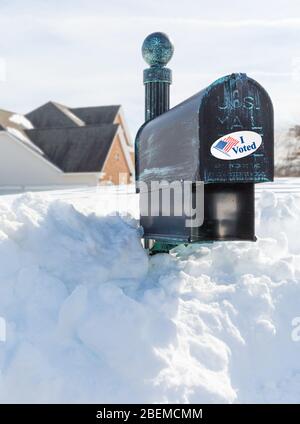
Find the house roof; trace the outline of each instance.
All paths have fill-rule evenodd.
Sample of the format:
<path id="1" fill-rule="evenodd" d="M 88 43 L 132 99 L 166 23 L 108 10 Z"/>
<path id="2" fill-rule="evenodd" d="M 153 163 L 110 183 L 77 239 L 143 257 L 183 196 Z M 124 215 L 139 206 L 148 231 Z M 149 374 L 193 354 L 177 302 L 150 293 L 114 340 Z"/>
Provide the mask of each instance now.
<path id="1" fill-rule="evenodd" d="M 23 143 L 24 143 L 33 150 L 37 152 L 43 156 L 43 152 L 33 143 L 31 141 L 24 130 L 33 128 L 31 123 L 23 115 L 0 109 L 0 131 L 6 131 L 19 139 Z"/>
<path id="2" fill-rule="evenodd" d="M 108 153 L 119 127 L 119 123 L 114 124 L 115 119 L 120 110 L 120 105 L 92 107 L 71 108 L 51 101 L 23 116 L 12 112 L 0 110 L 0 130 L 6 130 L 23 143 L 65 172 L 101 172 Z"/>
<path id="3" fill-rule="evenodd" d="M 119 110 L 121 106 L 119 105 L 113 105 L 111 106 L 88 107 L 74 108 L 70 109 L 74 114 L 82 120 L 88 125 L 95 124 L 108 124 L 113 123 Z"/>
<path id="4" fill-rule="evenodd" d="M 35 128 L 63 128 L 75 126 L 82 126 L 86 124 L 83 121 L 71 112 L 71 110 L 67 107 L 58 103 L 50 101 L 25 115 L 28 120 L 32 123 Z"/>
<path id="5" fill-rule="evenodd" d="M 52 102 L 57 108 L 67 116 L 76 124 L 79 126 L 84 126 L 85 124 L 85 122 L 83 121 L 71 111 L 71 109 L 64 105 L 60 104 L 56 102 Z"/>
<path id="6" fill-rule="evenodd" d="M 64 128 L 76 125 L 77 126 L 105 124 L 112 124 L 120 108 L 120 105 L 90 107 L 70 108 L 59 103 L 50 101 L 36 109 L 26 114 L 26 118 L 32 123 L 35 128 Z"/>
<path id="7" fill-rule="evenodd" d="M 118 124 L 103 124 L 101 125 L 93 125 L 77 127 L 61 128 L 33 129 L 25 130 L 28 136 L 45 154 L 50 161 L 65 172 L 100 172 L 118 128 Z"/>
<path id="8" fill-rule="evenodd" d="M 32 125 L 23 115 L 17 114 L 13 112 L 1 109 L 0 110 L 0 125 L 2 129 L 13 128 L 22 131 L 26 128 L 32 128 Z"/>

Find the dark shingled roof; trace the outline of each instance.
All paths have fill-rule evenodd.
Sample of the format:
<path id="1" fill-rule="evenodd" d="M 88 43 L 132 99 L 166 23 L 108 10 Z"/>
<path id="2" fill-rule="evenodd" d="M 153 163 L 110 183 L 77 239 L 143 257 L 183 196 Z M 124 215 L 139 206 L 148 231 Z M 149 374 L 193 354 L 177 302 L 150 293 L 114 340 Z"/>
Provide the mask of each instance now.
<path id="1" fill-rule="evenodd" d="M 83 124 L 78 117 L 74 116 L 72 112 L 65 106 L 53 102 L 49 102 L 32 111 L 25 115 L 28 120 L 32 123 L 35 128 L 63 128 L 70 127 L 84 125 L 84 121 Z"/>
<path id="2" fill-rule="evenodd" d="M 113 122 L 120 108 L 120 105 L 115 105 L 111 106 L 87 107 L 77 108 L 73 108 L 69 110 L 72 112 L 82 120 L 88 125 L 97 124 L 108 124 Z"/>
<path id="3" fill-rule="evenodd" d="M 117 131 L 118 125 L 112 124 L 103 124 L 105 125 L 85 126 L 81 127 L 65 128 L 36 129 L 26 130 L 28 136 L 45 154 L 50 161 L 65 172 L 101 172 L 105 160 L 113 139 Z"/>

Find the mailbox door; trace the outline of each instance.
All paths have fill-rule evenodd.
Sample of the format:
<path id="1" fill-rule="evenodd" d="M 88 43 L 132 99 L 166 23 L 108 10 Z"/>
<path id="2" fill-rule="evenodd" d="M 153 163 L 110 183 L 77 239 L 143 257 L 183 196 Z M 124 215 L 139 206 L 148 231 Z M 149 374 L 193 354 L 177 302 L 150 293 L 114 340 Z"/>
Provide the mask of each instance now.
<path id="1" fill-rule="evenodd" d="M 218 80 L 208 88 L 207 93 L 201 104 L 199 112 L 200 164 L 200 171 L 201 179 L 206 183 L 225 183 L 238 182 L 256 183 L 274 180 L 274 144 L 273 121 L 273 109 L 271 101 L 266 91 L 255 81 L 243 74 L 233 74 Z M 249 144 L 241 145 L 244 133 L 247 140 L 251 140 Z M 243 153 L 243 148 L 251 149 Z M 257 139 L 261 140 L 255 145 Z M 233 143 L 227 143 L 231 139 Z M 235 140 L 240 143 L 235 144 Z"/>
<path id="2" fill-rule="evenodd" d="M 217 241 L 236 240 L 244 240 L 255 241 L 255 216 L 254 211 L 255 209 L 254 184 L 250 183 L 231 183 L 221 184 L 206 184 L 204 194 L 204 223 L 198 230 L 198 240 L 213 240 Z"/>

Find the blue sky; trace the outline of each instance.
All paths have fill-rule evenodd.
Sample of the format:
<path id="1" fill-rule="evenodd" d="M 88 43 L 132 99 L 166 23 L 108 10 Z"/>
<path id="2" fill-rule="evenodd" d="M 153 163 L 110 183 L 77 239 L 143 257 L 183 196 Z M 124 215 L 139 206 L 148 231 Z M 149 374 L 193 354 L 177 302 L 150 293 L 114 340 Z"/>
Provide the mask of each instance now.
<path id="1" fill-rule="evenodd" d="M 169 65 L 172 69 L 174 82 L 171 88 L 171 102 L 173 106 L 198 91 L 219 77 L 232 72 L 245 72 L 259 81 L 269 92 L 273 100 L 277 127 L 283 127 L 296 123 L 300 124 L 300 0 L 250 1 L 184 0 L 162 1 L 154 0 L 150 2 L 133 0 L 72 0 L 48 1 L 22 0 L 0 0 L 0 108 L 21 112 L 26 112 L 51 99 L 72 106 L 111 104 L 122 103 L 133 135 L 143 119 L 143 99 L 142 70 L 146 65 L 141 58 L 140 47 L 146 35 L 154 31 L 164 31 L 170 35 L 175 45 L 174 57 Z"/>

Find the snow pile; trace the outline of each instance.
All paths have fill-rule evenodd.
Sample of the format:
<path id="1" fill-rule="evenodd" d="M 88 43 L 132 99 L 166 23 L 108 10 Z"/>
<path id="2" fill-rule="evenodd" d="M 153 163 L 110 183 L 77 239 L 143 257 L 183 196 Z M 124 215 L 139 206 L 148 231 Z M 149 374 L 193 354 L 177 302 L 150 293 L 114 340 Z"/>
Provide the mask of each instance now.
<path id="1" fill-rule="evenodd" d="M 158 255 L 148 258 L 140 244 L 140 231 L 135 221 L 127 216 L 100 216 L 87 207 L 76 208 L 68 201 L 58 201 L 44 195 L 27 195 L 0 198 L 0 314 L 7 322 L 7 342 L 0 342 L 0 402 L 293 402 L 300 402 L 300 368 L 299 361 L 300 343 L 292 340 L 292 319 L 300 314 L 300 238 L 297 232 L 300 225 L 299 201 L 293 196 L 276 197 L 272 192 L 264 192 L 258 201 L 257 224 L 258 243 L 232 242 L 177 247 L 170 255 Z"/>

